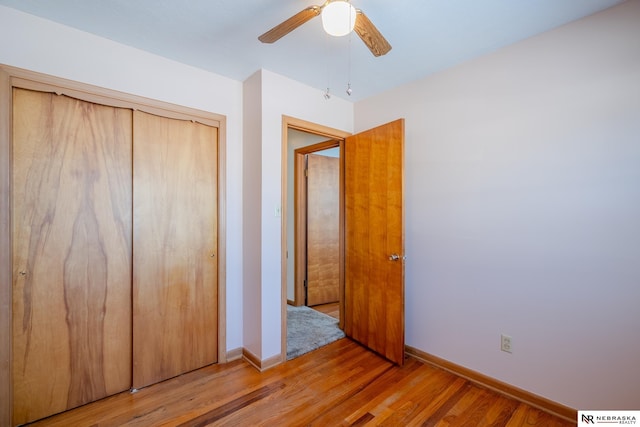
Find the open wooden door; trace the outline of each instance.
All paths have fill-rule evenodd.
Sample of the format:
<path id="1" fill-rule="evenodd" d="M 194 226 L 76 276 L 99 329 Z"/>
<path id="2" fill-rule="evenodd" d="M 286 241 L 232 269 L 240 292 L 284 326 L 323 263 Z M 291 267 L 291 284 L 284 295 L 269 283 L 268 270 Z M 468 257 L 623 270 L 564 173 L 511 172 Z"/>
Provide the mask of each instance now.
<path id="1" fill-rule="evenodd" d="M 307 286 L 306 305 L 311 306 L 337 302 L 339 298 L 340 272 L 339 266 L 340 258 L 340 211 L 339 196 L 340 174 L 340 158 L 308 153 L 307 158 L 307 259 Z"/>
<path id="2" fill-rule="evenodd" d="M 346 335 L 401 366 L 404 359 L 404 190 L 403 174 L 404 120 L 401 119 L 347 138 L 345 142 L 345 278 L 344 324 Z"/>

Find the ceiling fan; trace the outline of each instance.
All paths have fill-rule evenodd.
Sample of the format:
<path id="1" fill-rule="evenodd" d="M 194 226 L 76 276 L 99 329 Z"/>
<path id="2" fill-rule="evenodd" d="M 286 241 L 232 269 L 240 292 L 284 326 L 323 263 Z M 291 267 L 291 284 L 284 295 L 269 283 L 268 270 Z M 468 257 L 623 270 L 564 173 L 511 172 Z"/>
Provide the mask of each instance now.
<path id="1" fill-rule="evenodd" d="M 323 26 L 328 34 L 339 36 L 355 31 L 375 57 L 384 55 L 390 51 L 392 47 L 375 26 L 361 10 L 354 8 L 347 0 L 327 0 L 324 4 L 311 6 L 304 9 L 263 34 L 258 39 L 264 43 L 273 43 L 313 18 L 322 14 Z M 339 29 L 331 29 L 335 18 Z"/>

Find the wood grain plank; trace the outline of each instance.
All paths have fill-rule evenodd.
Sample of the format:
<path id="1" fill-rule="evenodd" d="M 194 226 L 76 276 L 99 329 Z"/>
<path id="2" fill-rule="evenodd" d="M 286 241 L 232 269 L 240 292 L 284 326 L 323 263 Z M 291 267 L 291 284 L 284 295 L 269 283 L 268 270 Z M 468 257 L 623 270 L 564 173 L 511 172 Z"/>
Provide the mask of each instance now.
<path id="1" fill-rule="evenodd" d="M 314 419 L 311 425 L 318 426 L 348 424 L 357 423 L 364 418 L 368 418 L 374 414 L 379 406 L 393 395 L 402 390 L 403 381 L 407 379 L 412 378 L 419 382 L 417 372 L 423 365 L 410 360 L 400 369 L 389 370 L 379 377 L 366 388 L 357 394 Z"/>
<path id="2" fill-rule="evenodd" d="M 13 373 L 14 423 L 23 423 L 87 403 L 129 388 L 131 379 L 130 293 L 131 289 L 131 110 L 103 106 L 52 94 L 14 88 L 13 157 Z"/>
<path id="3" fill-rule="evenodd" d="M 482 422 L 488 425 L 499 427 L 504 427 L 511 418 L 520 403 L 514 400 L 501 396 L 497 398 L 494 398 L 485 414 Z"/>
<path id="4" fill-rule="evenodd" d="M 505 425 L 508 427 L 531 426 L 536 427 L 558 427 L 575 426 L 575 423 L 571 423 L 560 418 L 523 403 L 521 403 L 512 416 Z"/>
<path id="5" fill-rule="evenodd" d="M 343 339 L 261 373 L 246 362 L 238 360 L 225 365 L 212 365 L 146 388 L 134 394 L 123 393 L 35 423 L 33 427 L 81 425 L 118 426 L 183 426 L 206 425 L 297 426 L 301 425 L 326 426 L 378 425 L 395 426 L 504 425 L 514 427 L 534 425 L 568 427 L 573 424 L 474 385 L 465 379 L 412 358 L 402 367 L 393 364 L 349 339 Z"/>
<path id="6" fill-rule="evenodd" d="M 343 353 L 319 362 L 315 366 L 311 365 L 306 366 L 306 372 L 301 370 L 298 376 L 288 376 L 286 388 L 272 395 L 269 399 L 248 407 L 224 420 L 220 425 L 307 425 L 321 413 L 336 405 L 347 396 L 352 394 L 354 389 L 360 389 L 364 387 L 380 374 L 391 367 L 390 363 L 372 353 L 364 354 L 357 348 L 352 347 Z M 323 396 L 319 401 L 318 396 Z"/>
<path id="7" fill-rule="evenodd" d="M 339 303 L 335 302 L 337 303 L 334 303 L 319 305 L 314 306 L 313 309 L 320 312 L 328 315 L 336 319 L 339 319 L 340 312 Z"/>
<path id="8" fill-rule="evenodd" d="M 457 400 L 461 398 L 461 393 L 464 393 L 464 390 L 460 390 L 467 386 L 467 382 L 460 378 L 456 378 L 453 382 L 447 386 L 430 395 L 431 398 L 415 412 L 413 418 L 406 421 L 406 426 L 413 426 L 411 427 L 426 425 L 430 423 L 436 423 L 441 420 L 448 413 L 448 409 L 444 409 L 444 407 L 450 408 Z"/>
<path id="9" fill-rule="evenodd" d="M 203 427 L 211 424 L 252 404 L 268 397 L 275 392 L 284 388 L 286 386 L 282 381 L 275 384 L 270 384 L 236 399 L 228 403 L 180 425 L 180 427 Z"/>
<path id="10" fill-rule="evenodd" d="M 134 113 L 134 186 L 133 323 L 133 384 L 136 389 L 201 367 L 217 361 L 217 137 L 217 129 L 198 123 L 165 118 L 138 111 Z"/>
<path id="11" fill-rule="evenodd" d="M 493 397 L 490 392 L 472 385 L 467 392 L 450 411 L 450 426 L 482 425 L 483 418 L 491 403 Z"/>
<path id="12" fill-rule="evenodd" d="M 311 306 L 336 302 L 339 300 L 340 268 L 340 221 L 339 187 L 340 181 L 340 159 L 316 154 L 307 154 L 307 161 L 307 268 L 307 305 Z"/>
<path id="13" fill-rule="evenodd" d="M 385 411 L 390 412 L 379 425 L 408 425 L 420 415 L 418 414 L 424 414 L 423 409 L 428 408 L 435 410 L 449 400 L 444 399 L 437 401 L 434 396 L 446 395 L 447 390 L 457 390 L 456 385 L 457 378 L 444 372 L 425 368 L 421 366 L 414 378 L 410 378 L 402 381 L 393 394 L 379 404 L 377 408 L 371 411 L 374 413 Z"/>

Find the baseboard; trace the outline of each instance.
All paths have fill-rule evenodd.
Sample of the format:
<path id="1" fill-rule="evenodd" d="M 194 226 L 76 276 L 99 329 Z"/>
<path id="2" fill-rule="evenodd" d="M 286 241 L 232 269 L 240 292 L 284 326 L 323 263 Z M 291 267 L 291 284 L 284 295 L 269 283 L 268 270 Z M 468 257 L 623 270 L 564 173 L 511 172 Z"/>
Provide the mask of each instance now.
<path id="1" fill-rule="evenodd" d="M 281 355 L 277 355 L 267 359 L 262 360 L 258 357 L 245 348 L 242 348 L 242 358 L 261 372 L 273 367 L 282 363 L 282 359 Z"/>
<path id="2" fill-rule="evenodd" d="M 226 362 L 231 362 L 242 358 L 243 354 L 243 348 L 235 348 L 237 349 L 228 350 L 226 354 Z"/>
<path id="3" fill-rule="evenodd" d="M 453 363 L 410 346 L 405 346 L 405 353 L 410 356 L 466 379 L 478 385 L 519 401 L 573 423 L 577 421 L 577 410 L 571 408 L 524 390 L 464 367 Z"/>

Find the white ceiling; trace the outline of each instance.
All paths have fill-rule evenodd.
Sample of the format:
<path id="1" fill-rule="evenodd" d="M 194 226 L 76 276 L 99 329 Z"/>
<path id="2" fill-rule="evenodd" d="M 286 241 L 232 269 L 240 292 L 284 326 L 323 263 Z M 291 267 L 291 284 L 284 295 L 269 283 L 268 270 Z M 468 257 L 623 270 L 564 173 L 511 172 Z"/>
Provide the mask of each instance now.
<path id="1" fill-rule="evenodd" d="M 351 0 L 354 6 L 364 11 L 394 48 L 386 56 L 375 58 L 357 36 L 334 38 L 324 34 L 319 16 L 271 45 L 259 43 L 257 36 L 310 5 L 323 4 L 320 0 L 0 0 L 1 4 L 237 80 L 243 81 L 261 67 L 323 90 L 328 86 L 334 95 L 356 101 L 449 67 L 623 2 L 617 0 Z M 344 91 L 350 79 L 354 94 L 349 98 Z"/>

